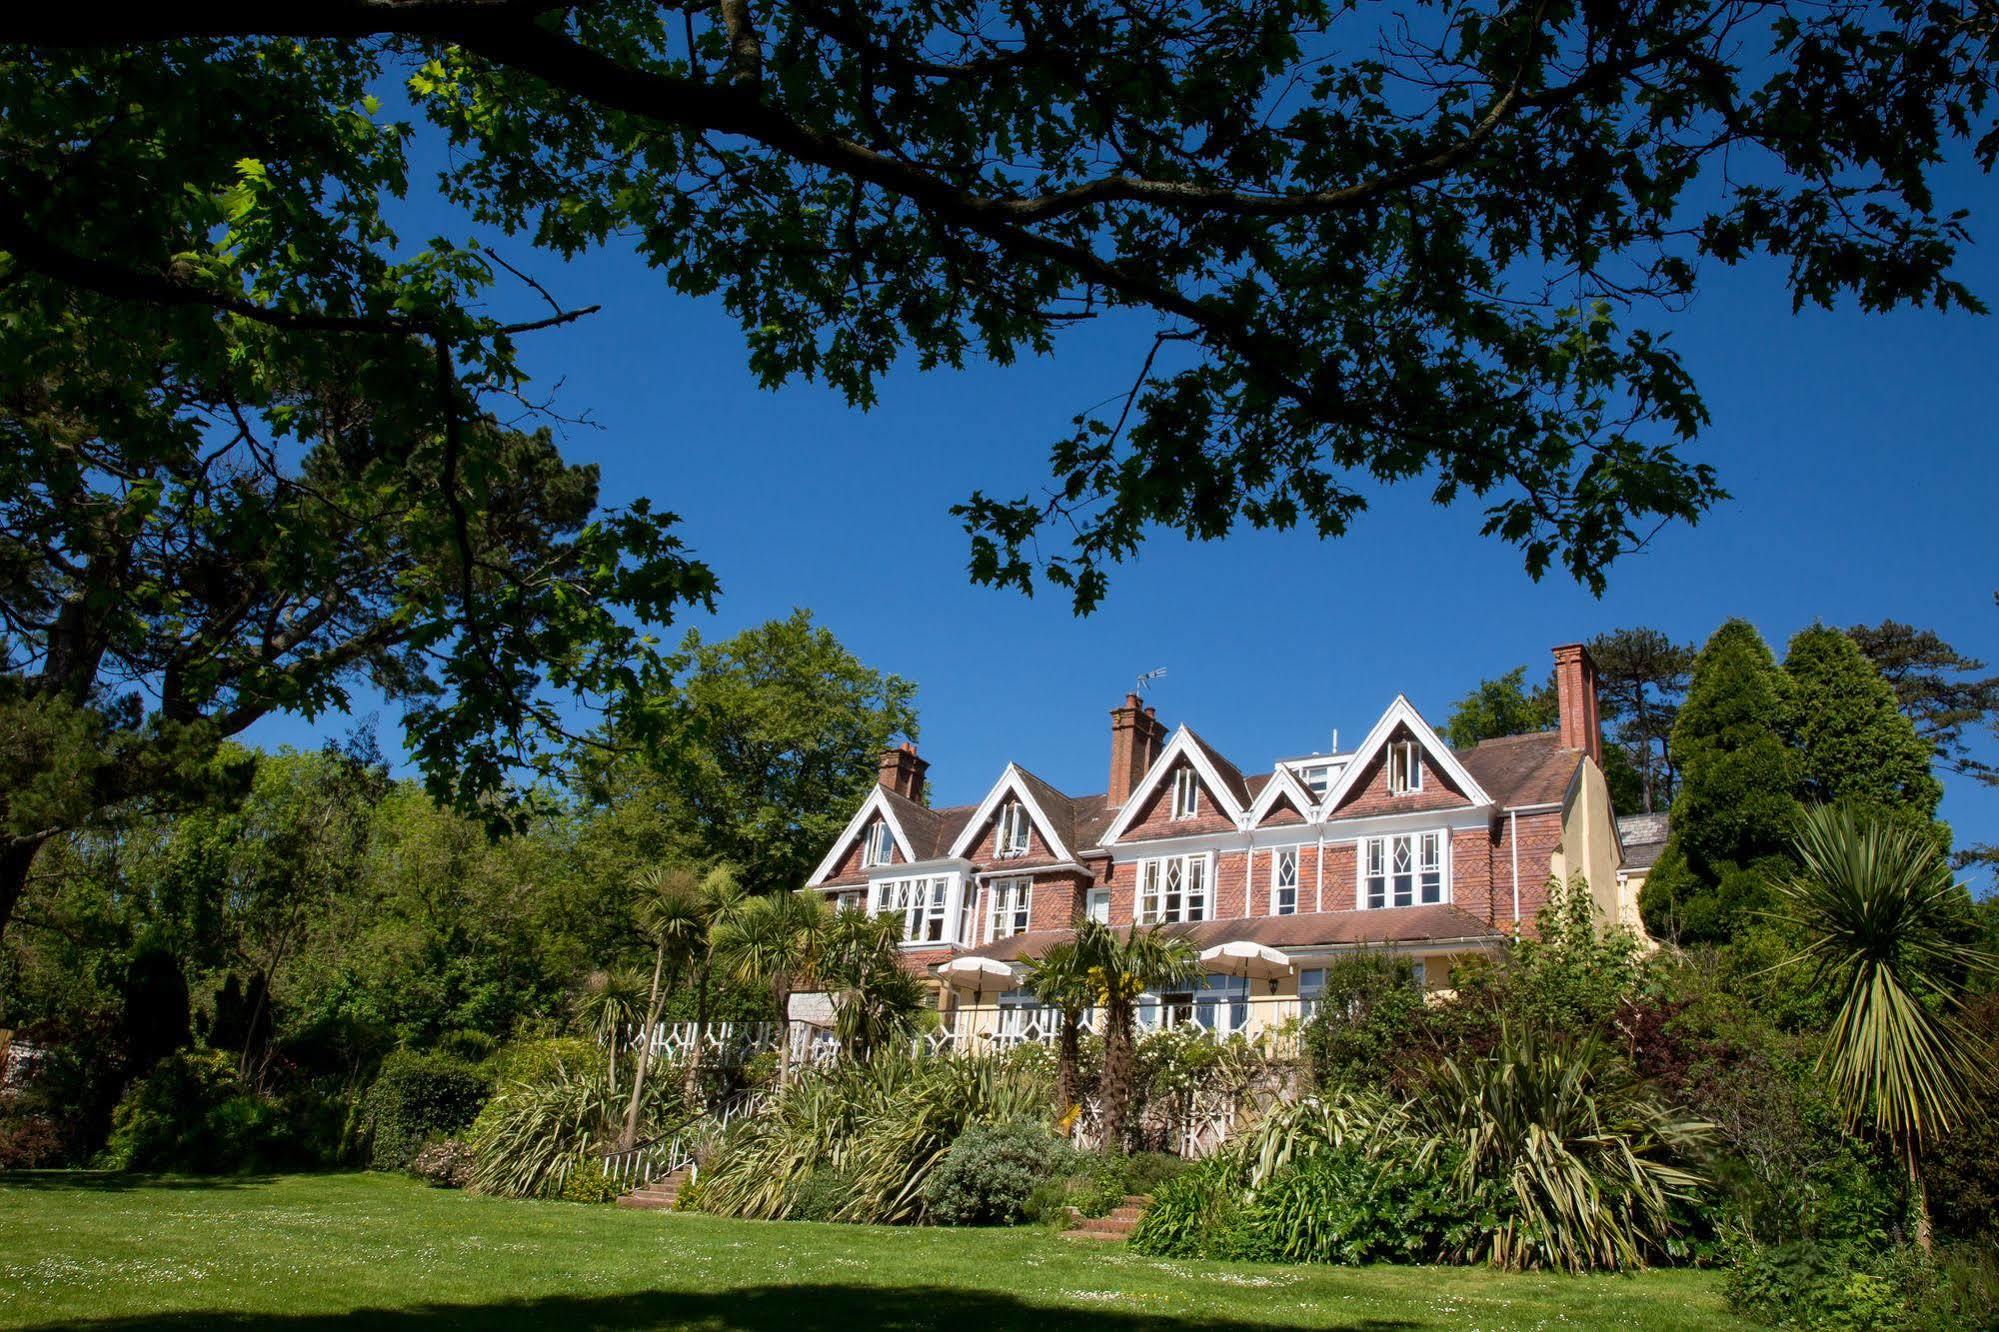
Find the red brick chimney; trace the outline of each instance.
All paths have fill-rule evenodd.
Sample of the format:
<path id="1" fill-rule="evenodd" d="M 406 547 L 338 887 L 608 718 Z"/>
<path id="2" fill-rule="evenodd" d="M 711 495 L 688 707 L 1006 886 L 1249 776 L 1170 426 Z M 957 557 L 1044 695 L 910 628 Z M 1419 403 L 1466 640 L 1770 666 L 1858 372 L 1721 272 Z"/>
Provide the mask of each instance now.
<path id="1" fill-rule="evenodd" d="M 919 757 L 913 744 L 905 740 L 899 747 L 884 751 L 879 765 L 879 784 L 890 791 L 914 802 L 921 803 L 925 776 L 929 764 Z"/>
<path id="2" fill-rule="evenodd" d="M 1137 693 L 1129 693 L 1119 707 L 1111 711 L 1112 739 L 1108 802 L 1114 808 L 1125 802 L 1163 750 L 1165 741 L 1165 727 L 1157 720 L 1154 708 L 1143 706 Z"/>
<path id="3" fill-rule="evenodd" d="M 1595 762 L 1601 764 L 1601 754 L 1596 665 L 1584 645 L 1576 643 L 1554 647 L 1553 651 L 1559 712 L 1559 736 L 1562 747 L 1581 749 Z"/>

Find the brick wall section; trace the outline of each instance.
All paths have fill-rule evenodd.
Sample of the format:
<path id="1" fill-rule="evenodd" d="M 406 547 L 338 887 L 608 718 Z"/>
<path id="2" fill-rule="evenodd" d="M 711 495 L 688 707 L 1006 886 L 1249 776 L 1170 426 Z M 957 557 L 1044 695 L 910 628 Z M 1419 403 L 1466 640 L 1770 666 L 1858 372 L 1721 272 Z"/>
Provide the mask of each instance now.
<path id="1" fill-rule="evenodd" d="M 1040 930 L 1072 927 L 1080 919 L 1086 892 L 1086 880 L 1073 874 L 1035 876 L 1030 905 L 1030 929 Z"/>
<path id="2" fill-rule="evenodd" d="M 1053 852 L 1029 812 L 1029 836 L 1027 852 L 1002 858 L 996 854 L 996 831 L 1000 814 L 1008 801 L 1002 800 L 992 817 L 985 821 L 967 848 L 967 858 L 975 862 L 981 870 L 1001 870 L 1018 864 L 1025 867 L 1038 863 L 1045 864 L 1054 861 Z M 940 847 L 939 854 L 948 849 Z"/>
<path id="3" fill-rule="evenodd" d="M 1244 852 L 1227 848 L 1216 851 L 1214 870 L 1214 882 L 1211 886 L 1211 919 L 1233 919 L 1245 915 L 1245 895 L 1247 884 Z"/>
<path id="4" fill-rule="evenodd" d="M 1356 875 L 1356 855 L 1354 843 L 1330 843 L 1325 847 L 1322 880 L 1318 881 L 1320 909 L 1330 911 L 1355 909 L 1357 902 Z M 1314 881 L 1307 879 L 1307 890 L 1310 891 Z"/>
<path id="5" fill-rule="evenodd" d="M 1387 752 L 1385 748 L 1369 765 L 1355 787 L 1349 791 L 1336 811 L 1339 817 L 1358 817 L 1376 814 L 1461 808 L 1469 806 L 1470 800 L 1443 775 L 1425 751 L 1422 761 L 1422 788 L 1416 792 L 1398 795 L 1390 794 L 1387 783 Z M 1414 738 L 1406 727 L 1399 727 L 1391 737 L 1390 744 Z"/>
<path id="6" fill-rule="evenodd" d="M 1262 827 L 1301 824 L 1305 821 L 1303 815 L 1294 805 L 1289 795 L 1277 797 L 1269 811 L 1257 826 Z"/>
<path id="7" fill-rule="evenodd" d="M 1172 794 L 1179 770 L 1191 766 L 1183 760 L 1167 773 L 1141 809 L 1139 816 L 1122 836 L 1121 841 L 1137 841 L 1145 838 L 1199 834 L 1233 830 L 1236 825 L 1207 783 L 1202 782 L 1198 814 L 1191 819 L 1179 820 L 1172 819 Z"/>

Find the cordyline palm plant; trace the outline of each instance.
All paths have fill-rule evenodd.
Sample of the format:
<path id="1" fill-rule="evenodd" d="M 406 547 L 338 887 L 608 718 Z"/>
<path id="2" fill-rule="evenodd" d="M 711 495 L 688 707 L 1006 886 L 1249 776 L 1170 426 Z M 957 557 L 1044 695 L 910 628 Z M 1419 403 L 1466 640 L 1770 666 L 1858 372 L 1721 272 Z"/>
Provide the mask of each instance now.
<path id="1" fill-rule="evenodd" d="M 1083 1016 L 1094 1000 L 1097 989 L 1090 975 L 1092 964 L 1076 940 L 1066 940 L 1050 946 L 1041 956 L 1026 963 L 1026 984 L 1044 1004 L 1059 1010 L 1061 1018 L 1058 1034 L 1058 1100 L 1062 1119 L 1066 1120 L 1078 1112 L 1080 1100 L 1080 1036 Z"/>
<path id="2" fill-rule="evenodd" d="M 702 1059 L 710 1024 L 710 987 L 714 966 L 714 933 L 718 924 L 739 908 L 745 899 L 737 876 L 732 866 L 718 865 L 703 876 L 698 900 L 703 919 L 702 935 L 691 957 L 696 995 L 694 1039 L 688 1052 L 684 1073 L 684 1093 L 691 1103 L 698 1096 Z"/>
<path id="3" fill-rule="evenodd" d="M 895 917 L 850 911 L 834 913 L 823 927 L 816 954 L 816 973 L 821 983 L 837 995 L 835 1032 L 848 1059 L 862 1060 L 915 1032 L 917 1016 L 925 1004 L 922 985 L 900 964 L 901 922 Z"/>
<path id="4" fill-rule="evenodd" d="M 1514 1212 L 1491 1231 L 1485 1258 L 1503 1268 L 1554 1267 L 1575 1272 L 1641 1266 L 1647 1254 L 1661 1251 L 1672 1233 L 1672 1208 L 1703 1182 L 1676 1162 L 1693 1159 L 1713 1127 L 1670 1108 L 1594 1035 L 1578 1040 L 1553 1032 L 1509 1028 L 1491 1056 L 1461 1061 L 1445 1059 L 1433 1069 L 1429 1087 L 1411 1106 L 1415 1126 L 1431 1135 L 1428 1149 L 1455 1157 L 1459 1190 L 1470 1198 L 1484 1181 L 1500 1180 L 1510 1194 Z"/>
<path id="5" fill-rule="evenodd" d="M 618 1085 L 617 1071 L 618 1053 L 640 1016 L 645 982 L 641 976 L 627 969 L 610 969 L 593 973 L 587 978 L 575 1004 L 578 1019 L 593 1038 L 607 1053 L 606 1084 L 614 1093 Z"/>
<path id="6" fill-rule="evenodd" d="M 682 970 L 706 952 L 712 920 L 710 903 L 726 895 L 731 872 L 720 866 L 702 874 L 684 866 L 662 866 L 650 870 L 641 878 L 633 913 L 640 934 L 653 949 L 654 959 L 635 1073 L 620 1146 L 629 1147 L 636 1142 L 642 1096 L 652 1057 L 652 1038 L 666 1000 L 678 982 Z"/>
<path id="7" fill-rule="evenodd" d="M 790 1059 L 789 999 L 798 982 L 813 974 L 818 952 L 831 912 L 819 898 L 783 890 L 772 895 L 750 898 L 717 922 L 711 935 L 715 962 L 741 983 L 769 986 L 779 1029 L 779 1081 L 787 1079 Z"/>
<path id="8" fill-rule="evenodd" d="M 1101 1122 L 1104 1146 L 1110 1151 L 1124 1150 L 1137 1068 L 1134 1030 L 1137 1004 L 1147 990 L 1190 983 L 1201 973 L 1196 952 L 1184 939 L 1164 933 L 1160 927 L 1119 931 L 1089 920 L 1078 930 L 1074 940 L 1094 992 L 1093 998 L 1103 1014 L 1104 1048 Z"/>
<path id="9" fill-rule="evenodd" d="M 1972 1089 L 1990 1081 L 1991 1069 L 1980 1065 L 1979 1042 L 1955 1020 L 1960 978 L 1981 964 L 1981 956 L 1950 938 L 1967 898 L 1925 829 L 1845 805 L 1813 807 L 1800 820 L 1794 843 L 1799 867 L 1778 884 L 1780 915 L 1801 931 L 1806 943 L 1785 965 L 1809 965 L 1816 982 L 1828 986 L 1838 1005 L 1818 1065 L 1850 1130 L 1870 1127 L 1896 1149 L 1907 1169 L 1917 1210 L 1917 1239 L 1926 1249 L 1930 1243 L 1928 1205 L 1920 1167 L 1925 1147 L 1962 1120 Z"/>

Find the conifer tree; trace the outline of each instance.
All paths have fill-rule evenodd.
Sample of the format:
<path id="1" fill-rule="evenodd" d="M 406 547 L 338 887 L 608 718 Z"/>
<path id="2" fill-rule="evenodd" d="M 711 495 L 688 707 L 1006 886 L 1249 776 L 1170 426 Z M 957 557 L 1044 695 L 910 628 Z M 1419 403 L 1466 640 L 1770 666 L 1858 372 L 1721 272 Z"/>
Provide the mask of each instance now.
<path id="1" fill-rule="evenodd" d="M 1789 683 L 1787 735 L 1797 760 L 1800 799 L 1813 805 L 1846 802 L 1927 822 L 1933 819 L 1943 791 L 1930 769 L 1931 749 L 1899 709 L 1893 689 L 1848 634 L 1820 623 L 1801 631 L 1791 640 L 1783 668 Z"/>
<path id="2" fill-rule="evenodd" d="M 1765 642 L 1748 622 L 1733 618 L 1716 630 L 1696 659 L 1689 691 L 1673 730 L 1672 745 L 1681 778 L 1671 809 L 1670 840 L 1642 893 L 1641 908 L 1649 932 L 1683 942 L 1716 942 L 1728 939 L 1748 915 L 1770 903 L 1770 875 L 1787 863 L 1787 845 L 1798 813 L 1797 766 L 1780 729 L 1787 716 L 1788 683 Z"/>

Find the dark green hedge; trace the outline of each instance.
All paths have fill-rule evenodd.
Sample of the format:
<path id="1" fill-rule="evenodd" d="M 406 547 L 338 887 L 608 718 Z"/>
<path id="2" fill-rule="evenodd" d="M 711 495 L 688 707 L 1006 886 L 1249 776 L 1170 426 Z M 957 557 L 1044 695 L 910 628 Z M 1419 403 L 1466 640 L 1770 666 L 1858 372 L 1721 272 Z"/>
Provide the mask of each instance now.
<path id="1" fill-rule="evenodd" d="M 401 1050 L 388 1055 L 366 1097 L 365 1114 L 369 1137 L 369 1162 L 376 1169 L 401 1169 L 408 1166 L 428 1137 L 458 1133 L 470 1126 L 487 1099 L 491 1086 L 475 1065 L 452 1055 Z"/>

